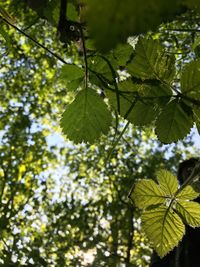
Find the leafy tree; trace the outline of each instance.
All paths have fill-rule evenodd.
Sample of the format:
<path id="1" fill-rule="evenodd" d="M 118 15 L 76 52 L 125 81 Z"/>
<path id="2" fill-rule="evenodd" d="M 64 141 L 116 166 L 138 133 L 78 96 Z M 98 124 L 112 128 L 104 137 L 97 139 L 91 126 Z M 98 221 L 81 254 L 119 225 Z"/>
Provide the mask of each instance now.
<path id="1" fill-rule="evenodd" d="M 200 7 L 198 1 L 170 1 L 166 3 L 158 0 L 141 2 L 125 0 L 123 4 L 116 0 L 108 1 L 57 1 L 16 1 L 6 0 L 0 6 L 1 21 L 0 25 L 2 62 L 1 63 L 1 125 L 3 136 L 1 142 L 1 177 L 2 264 L 8 266 L 16 262 L 20 265 L 55 266 L 85 266 L 84 257 L 88 251 L 95 255 L 93 264 L 97 266 L 116 266 L 123 263 L 129 266 L 139 265 L 144 266 L 148 263 L 142 256 L 142 235 L 139 228 L 135 227 L 139 213 L 125 197 L 135 179 L 154 177 L 157 166 L 162 166 L 162 160 L 169 152 L 169 148 L 161 148 L 161 144 L 155 143 L 153 129 L 158 139 L 165 144 L 172 143 L 184 138 L 195 124 L 199 131 L 199 105 L 199 36 L 198 23 Z M 179 242 L 184 232 L 184 227 L 180 218 L 176 217 L 183 230 L 179 233 L 176 228 L 170 236 L 174 242 L 162 242 L 155 240 L 147 224 L 153 212 L 157 219 L 167 209 L 170 221 L 174 211 L 167 208 L 164 199 L 169 198 L 170 208 L 176 204 L 178 211 L 191 226 L 200 226 L 198 211 L 190 223 L 194 208 L 189 207 L 188 216 L 183 215 L 183 203 L 174 198 L 181 195 L 187 187 L 178 187 L 176 179 L 166 171 L 157 176 L 159 184 L 149 180 L 138 181 L 132 198 L 140 209 L 150 208 L 142 216 L 147 234 L 156 247 L 165 246 L 157 252 L 162 257 Z M 75 143 L 85 142 L 90 144 L 76 147 L 48 147 L 46 135 L 58 130 L 59 116 L 62 132 Z M 60 171 L 65 164 L 70 168 L 68 175 L 71 180 L 53 179 L 53 170 L 59 166 Z M 142 203 L 140 191 L 148 190 L 147 183 L 152 185 L 153 197 Z M 173 157 L 180 151 L 177 145 L 164 168 L 170 168 L 178 163 Z M 191 200 L 199 193 L 191 189 L 186 200 Z M 188 187 L 199 174 L 195 173 L 187 182 Z M 175 188 L 169 197 L 166 187 Z M 144 254 L 150 255 L 149 249 L 144 245 Z M 150 206 L 160 204 L 156 211 Z M 159 227 L 159 223 L 154 223 L 159 230 L 168 231 Z M 99 146 L 91 145 L 99 139 Z M 134 130 L 130 131 L 130 124 L 134 125 Z M 52 196 L 57 187 L 59 192 Z M 154 202 L 154 195 L 159 198 Z M 134 246 L 133 239 L 138 245 Z M 151 139 L 144 144 L 144 140 Z"/>

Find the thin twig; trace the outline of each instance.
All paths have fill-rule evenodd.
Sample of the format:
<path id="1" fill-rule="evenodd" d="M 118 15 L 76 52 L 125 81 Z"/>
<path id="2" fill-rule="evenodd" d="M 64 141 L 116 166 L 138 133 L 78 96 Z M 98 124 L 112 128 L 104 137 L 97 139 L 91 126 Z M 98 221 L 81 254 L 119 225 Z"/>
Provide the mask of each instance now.
<path id="1" fill-rule="evenodd" d="M 28 34 L 26 33 L 21 29 L 20 29 L 16 26 L 6 19 L 2 17 L 1 16 L 2 21 L 3 21 L 7 24 L 14 28 L 17 31 L 25 36 L 33 42 L 38 46 L 42 48 L 48 52 L 50 54 L 56 58 L 60 61 L 65 64 L 69 64 L 67 62 L 58 55 L 50 50 L 46 47 L 40 43 Z"/>
<path id="2" fill-rule="evenodd" d="M 87 53 L 85 43 L 85 39 L 82 27 L 79 27 L 80 32 L 81 36 L 82 44 L 83 48 L 83 52 L 85 67 L 85 88 L 88 88 L 88 66 L 87 57 Z"/>
<path id="3" fill-rule="evenodd" d="M 109 153 L 105 161 L 105 165 L 106 167 L 112 154 L 114 150 L 118 144 L 121 138 L 125 132 L 128 127 L 130 123 L 128 120 L 122 131 L 114 143 L 110 151 L 109 152 Z"/>

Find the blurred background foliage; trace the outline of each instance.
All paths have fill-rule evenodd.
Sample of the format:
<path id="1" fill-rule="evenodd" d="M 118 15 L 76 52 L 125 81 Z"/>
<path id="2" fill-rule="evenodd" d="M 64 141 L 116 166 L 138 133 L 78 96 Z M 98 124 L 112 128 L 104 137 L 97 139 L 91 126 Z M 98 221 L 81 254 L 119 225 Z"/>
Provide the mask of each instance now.
<path id="1" fill-rule="evenodd" d="M 71 143 L 64 140 L 59 128 L 59 120 L 65 106 L 73 97 L 73 93 L 66 88 L 66 84 L 58 78 L 60 73 L 61 62 L 12 28 L 0 21 L 1 31 L 7 33 L 0 36 L 0 52 L 1 56 L 0 67 L 0 222 L 0 266 L 134 266 L 148 266 L 151 252 L 148 242 L 141 231 L 139 213 L 128 199 L 128 194 L 135 180 L 145 178 L 154 178 L 157 170 L 162 166 L 176 173 L 179 162 L 186 158 L 197 154 L 191 136 L 183 141 L 170 146 L 163 146 L 157 141 L 150 126 L 145 132 L 143 128 L 130 126 L 116 147 L 107 164 L 105 162 L 113 143 L 115 133 L 114 124 L 107 137 L 102 137 L 99 143 L 91 146 L 82 144 L 75 146 Z M 37 13 L 29 7 L 29 1 L 6 0 L 1 3 L 2 7 L 6 9 L 16 22 L 18 26 L 48 48 L 59 54 L 63 58 L 68 61 L 78 63 L 83 60 L 74 42 L 65 46 L 61 43 L 57 34 L 56 27 L 58 12 L 52 0 L 49 9 L 43 9 L 41 4 L 46 1 L 35 1 Z M 189 12 L 170 24 L 162 25 L 154 35 L 165 43 L 169 50 L 180 59 L 180 68 L 191 58 L 199 55 L 197 42 L 198 34 L 188 31 L 176 33 L 167 28 L 172 27 L 191 27 L 198 28 L 198 15 Z M 73 19 L 77 16 L 75 7 L 76 1 L 70 1 L 71 7 L 69 16 Z M 125 122 L 120 120 L 118 131 L 122 130 Z M 192 53 L 187 50 L 192 46 L 197 50 Z"/>

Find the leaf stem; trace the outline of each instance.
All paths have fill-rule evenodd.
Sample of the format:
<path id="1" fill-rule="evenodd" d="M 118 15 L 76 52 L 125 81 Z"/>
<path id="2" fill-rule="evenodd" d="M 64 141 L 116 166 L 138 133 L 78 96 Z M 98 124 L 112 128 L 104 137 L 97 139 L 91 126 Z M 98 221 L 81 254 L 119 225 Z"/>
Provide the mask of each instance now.
<path id="1" fill-rule="evenodd" d="M 119 115 L 120 113 L 120 103 L 119 90 L 118 85 L 116 80 L 117 76 L 115 71 L 112 65 L 108 59 L 105 56 L 101 55 L 100 55 L 96 54 L 98 55 L 94 55 L 99 57 L 101 58 L 106 62 L 110 69 L 112 76 L 115 89 L 116 96 L 117 102 L 117 108 Z"/>
<path id="2" fill-rule="evenodd" d="M 87 90 L 88 86 L 88 66 L 87 57 L 87 53 L 85 43 L 85 39 L 82 27 L 79 27 L 81 38 L 83 49 L 84 62 L 85 66 L 85 87 Z"/>
<path id="3" fill-rule="evenodd" d="M 115 148 L 118 144 L 121 138 L 125 132 L 128 127 L 130 123 L 128 120 L 124 127 L 122 131 L 112 146 L 111 150 L 110 150 L 108 155 L 105 161 L 105 165 L 106 167 L 112 154 Z"/>

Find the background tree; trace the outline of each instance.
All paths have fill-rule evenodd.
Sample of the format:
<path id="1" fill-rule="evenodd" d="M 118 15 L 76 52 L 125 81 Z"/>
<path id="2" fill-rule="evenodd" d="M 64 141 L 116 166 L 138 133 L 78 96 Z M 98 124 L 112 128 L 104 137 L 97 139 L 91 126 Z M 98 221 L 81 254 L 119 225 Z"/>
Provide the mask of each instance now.
<path id="1" fill-rule="evenodd" d="M 114 17 L 116 23 L 110 32 L 110 18 L 118 5 L 117 0 L 99 4 L 90 1 L 80 7 L 79 1 L 67 1 L 66 18 L 67 32 L 63 32 L 63 27 L 58 27 L 61 16 L 59 1 L 7 1 L 1 5 L 1 86 L 1 158 L 1 254 L 0 258 L 2 266 L 118 266 L 122 263 L 126 266 L 148 266 L 151 253 L 148 243 L 140 228 L 139 211 L 126 199 L 134 181 L 138 179 L 154 177 L 157 169 L 164 167 L 175 172 L 180 160 L 191 155 L 190 149 L 192 145 L 191 141 L 179 142 L 177 146 L 164 147 L 156 141 L 152 129 L 155 117 L 167 104 L 171 96 L 168 89 L 161 90 L 161 95 L 145 89 L 162 88 L 154 76 L 150 79 L 134 77 L 135 71 L 131 70 L 132 79 L 128 79 L 127 66 L 135 55 L 135 51 L 130 44 L 119 45 L 119 41 L 125 41 L 128 36 L 148 30 L 147 25 L 153 30 L 162 20 L 164 9 L 166 19 L 173 18 L 175 13 L 183 12 L 179 5 L 180 1 L 175 1 L 177 5 L 170 6 L 153 1 L 151 9 L 156 7 L 154 16 L 147 17 L 148 24 L 141 24 L 146 14 L 145 3 L 137 6 L 141 7 L 140 16 L 135 16 L 138 20 L 131 22 L 133 9 L 138 11 L 132 3 L 127 2 L 119 17 Z M 189 11 L 170 24 L 161 25 L 156 32 L 147 34 L 165 45 L 170 65 L 175 62 L 178 73 L 174 83 L 179 91 L 179 73 L 187 62 L 198 56 L 198 15 Z M 92 142 L 103 133 L 110 131 L 97 145 L 83 145 L 75 146 L 71 143 L 63 144 L 58 125 L 64 109 L 78 93 L 81 101 L 80 92 L 84 95 L 88 86 L 92 104 L 88 110 L 89 116 L 94 110 L 102 122 L 99 133 L 98 124 L 90 125 L 89 119 L 83 123 L 78 121 L 77 125 L 83 134 L 74 134 L 72 125 L 81 114 L 78 106 L 73 122 L 68 125 L 68 119 L 62 123 L 65 132 L 76 142 L 84 140 Z M 197 93 L 184 101 L 179 93 L 173 98 L 181 100 L 181 110 L 178 104 L 178 110 L 185 113 L 191 127 L 191 116 L 198 118 L 198 109 L 192 109 L 199 105 Z M 104 11 L 105 20 L 100 32 L 100 26 L 96 19 Z M 118 114 L 138 126 L 128 126 L 127 122 L 119 118 Z M 136 98 L 140 100 L 134 110 L 130 109 Z M 105 96 L 110 101 L 108 109 L 102 100 Z M 127 27 L 140 24 L 141 28 L 131 30 Z M 136 87 L 144 90 L 145 94 L 137 94 Z M 127 129 L 120 140 L 116 138 Z M 179 115 L 176 124 L 182 123 Z M 142 126 L 148 124 L 145 133 Z M 129 42 L 134 46 L 136 39 Z M 158 44 L 158 51 L 163 51 Z M 174 53 L 176 58 L 169 57 Z M 95 89 L 101 96 L 93 92 Z M 113 112 L 110 116 L 111 105 Z M 114 49 L 106 53 L 110 48 Z M 123 25 L 123 36 L 121 29 Z"/>

